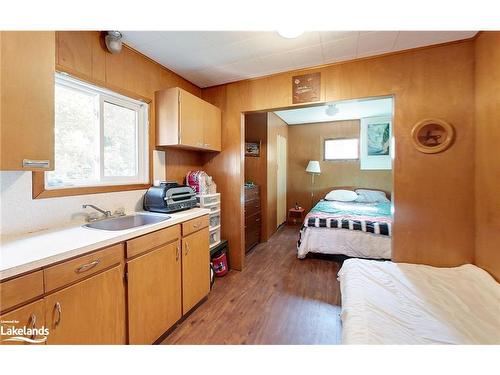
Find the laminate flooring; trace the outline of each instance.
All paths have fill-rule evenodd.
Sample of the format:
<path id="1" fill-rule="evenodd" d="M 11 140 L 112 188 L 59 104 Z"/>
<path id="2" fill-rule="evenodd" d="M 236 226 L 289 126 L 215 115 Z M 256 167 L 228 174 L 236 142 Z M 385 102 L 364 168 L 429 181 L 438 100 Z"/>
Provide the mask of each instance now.
<path id="1" fill-rule="evenodd" d="M 286 226 L 279 229 L 268 242 L 259 244 L 247 254 L 246 265 L 244 271 L 232 271 L 222 278 L 217 278 L 208 299 L 174 329 L 161 344 L 339 344 L 341 339 L 340 306 L 340 290 L 336 275 L 341 265 L 337 260 L 310 258 L 299 260 L 296 256 L 296 243 L 298 236 L 298 227 Z"/>

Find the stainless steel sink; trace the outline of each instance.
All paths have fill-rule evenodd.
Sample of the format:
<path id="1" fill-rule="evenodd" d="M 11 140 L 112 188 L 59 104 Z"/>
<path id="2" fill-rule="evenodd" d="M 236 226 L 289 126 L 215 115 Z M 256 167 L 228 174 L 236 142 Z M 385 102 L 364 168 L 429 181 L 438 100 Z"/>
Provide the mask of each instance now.
<path id="1" fill-rule="evenodd" d="M 115 231 L 128 229 L 145 225 L 157 223 L 167 220 L 171 217 L 169 216 L 156 216 L 150 215 L 138 214 L 136 215 L 130 215 L 113 218 L 105 219 L 97 221 L 83 225 L 83 227 L 102 230 Z"/>

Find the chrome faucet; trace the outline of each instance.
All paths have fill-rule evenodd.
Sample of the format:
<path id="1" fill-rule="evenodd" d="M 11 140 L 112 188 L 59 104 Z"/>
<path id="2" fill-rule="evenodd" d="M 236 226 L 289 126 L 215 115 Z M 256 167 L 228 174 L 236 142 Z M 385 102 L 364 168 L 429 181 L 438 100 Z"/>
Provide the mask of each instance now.
<path id="1" fill-rule="evenodd" d="M 100 209 L 100 208 L 94 205 L 90 204 L 84 204 L 83 203 L 82 208 L 86 209 L 84 208 L 90 207 L 100 212 L 107 218 L 112 216 L 112 215 L 111 211 L 107 210 Z"/>

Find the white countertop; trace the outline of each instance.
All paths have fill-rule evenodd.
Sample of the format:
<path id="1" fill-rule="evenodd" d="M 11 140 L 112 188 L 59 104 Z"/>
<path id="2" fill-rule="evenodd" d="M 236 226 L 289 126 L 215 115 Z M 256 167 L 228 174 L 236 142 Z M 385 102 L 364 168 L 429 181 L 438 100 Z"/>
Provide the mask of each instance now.
<path id="1" fill-rule="evenodd" d="M 161 222 L 124 230 L 112 231 L 92 229 L 76 226 L 47 230 L 11 238 L 2 238 L 0 250 L 0 280 L 38 269 L 57 262 L 114 244 L 195 218 L 209 213 L 209 209 L 194 208 L 181 212 L 168 214 L 171 218 Z M 165 216 L 165 214 L 146 212 L 138 212 L 134 214 L 145 214 L 159 216 Z"/>

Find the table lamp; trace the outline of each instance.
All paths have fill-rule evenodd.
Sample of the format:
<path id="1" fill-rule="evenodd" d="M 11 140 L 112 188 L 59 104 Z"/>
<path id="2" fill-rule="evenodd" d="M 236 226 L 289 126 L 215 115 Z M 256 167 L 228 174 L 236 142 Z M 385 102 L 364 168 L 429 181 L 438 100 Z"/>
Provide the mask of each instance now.
<path id="1" fill-rule="evenodd" d="M 311 174 L 311 208 L 313 207 L 314 201 L 314 177 L 317 173 L 319 175 L 321 172 L 319 161 L 311 160 L 308 164 L 305 171 Z"/>

